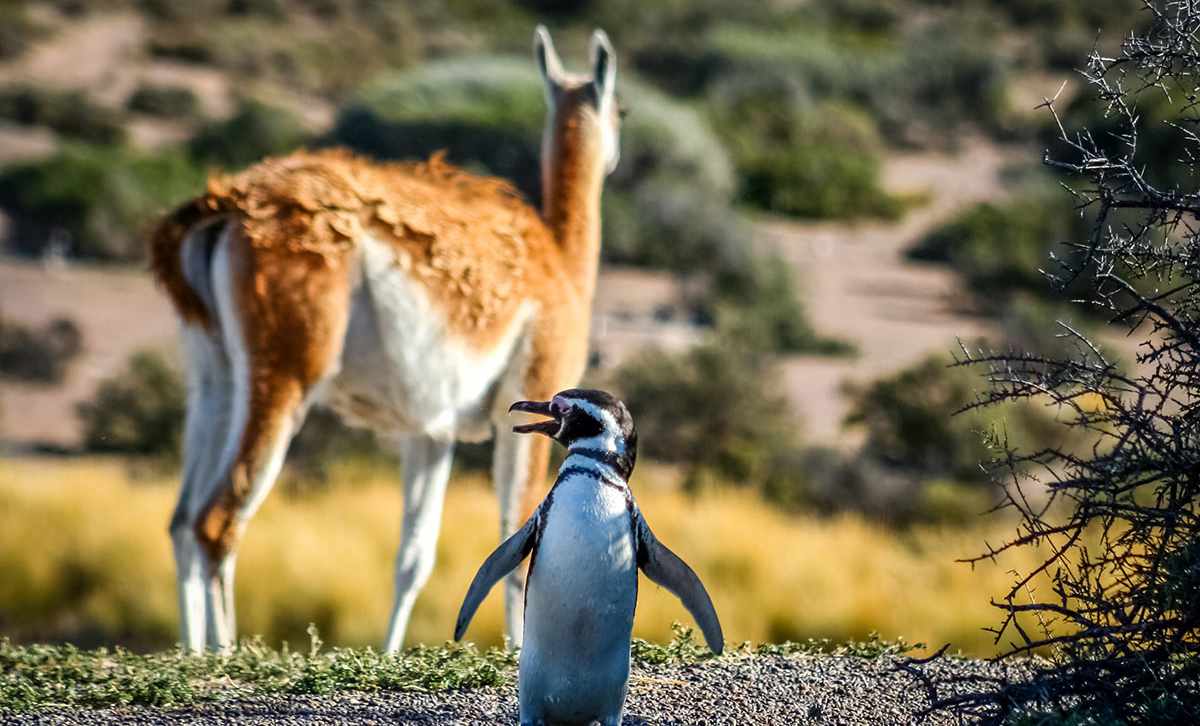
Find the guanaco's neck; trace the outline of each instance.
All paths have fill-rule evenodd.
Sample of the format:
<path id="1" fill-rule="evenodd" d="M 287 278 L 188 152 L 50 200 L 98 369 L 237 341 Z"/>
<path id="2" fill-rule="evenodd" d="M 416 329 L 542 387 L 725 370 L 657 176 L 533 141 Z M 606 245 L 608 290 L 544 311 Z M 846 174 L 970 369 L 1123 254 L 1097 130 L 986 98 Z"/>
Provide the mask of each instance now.
<path id="1" fill-rule="evenodd" d="M 591 121 L 574 114 L 552 124 L 543 145 L 542 179 L 543 183 L 543 217 L 561 247 L 568 272 L 585 299 L 592 300 L 599 261 L 601 231 L 600 203 L 604 174 L 604 163 L 594 128 L 586 128 Z"/>

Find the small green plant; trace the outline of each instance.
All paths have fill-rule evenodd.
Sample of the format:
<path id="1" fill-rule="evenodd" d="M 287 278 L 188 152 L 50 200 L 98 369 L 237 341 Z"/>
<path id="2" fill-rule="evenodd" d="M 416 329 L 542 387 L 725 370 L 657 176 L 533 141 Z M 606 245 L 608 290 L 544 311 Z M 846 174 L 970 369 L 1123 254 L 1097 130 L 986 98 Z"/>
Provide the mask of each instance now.
<path id="1" fill-rule="evenodd" d="M 235 169 L 257 162 L 266 156 L 282 154 L 304 145 L 310 138 L 299 119 L 289 111 L 254 100 L 245 100 L 240 104 L 236 113 L 228 119 L 206 125 L 193 137 L 188 146 L 189 153 L 200 163 Z"/>
<path id="2" fill-rule="evenodd" d="M 186 119 L 193 117 L 199 112 L 199 102 L 192 90 L 186 87 L 174 86 L 140 85 L 128 99 L 125 104 L 129 110 L 159 117 Z"/>
<path id="3" fill-rule="evenodd" d="M 31 18 L 27 6 L 23 3 L 7 3 L 0 7 L 0 58 L 9 59 L 20 56 L 31 43 L 47 33 L 47 29 L 41 24 Z"/>
<path id="4" fill-rule="evenodd" d="M 824 103 L 815 106 L 798 98 L 790 86 L 733 76 L 713 90 L 714 115 L 735 160 L 740 175 L 740 195 L 743 200 L 762 209 L 795 216 L 820 218 L 897 217 L 904 211 L 903 201 L 885 192 L 880 185 L 882 143 L 871 117 L 846 104 Z"/>
<path id="5" fill-rule="evenodd" d="M 314 626 L 309 626 L 310 646 L 307 653 L 269 647 L 259 638 L 243 640 L 230 654 L 189 654 L 179 650 L 139 655 L 123 648 L 82 650 L 70 645 L 19 645 L 0 637 L 0 714 L 35 712 L 42 708 L 69 706 L 91 708 L 122 706 L 175 707 L 200 702 L 267 694 L 302 694 L 321 695 L 342 692 L 418 691 L 431 692 L 488 687 L 509 683 L 515 675 L 518 653 L 498 646 L 481 652 L 471 644 L 448 643 L 438 646 L 416 646 L 396 655 L 385 655 L 371 649 L 325 648 Z M 749 642 L 729 651 L 728 657 L 829 654 L 870 659 L 901 655 L 924 645 L 882 641 L 874 632 L 867 641 L 842 643 L 820 640 L 752 646 Z M 673 640 L 662 645 L 635 638 L 632 643 L 632 659 L 640 665 L 697 664 L 716 657 L 696 639 L 692 628 L 673 623 Z"/>
<path id="6" fill-rule="evenodd" d="M 960 274 L 981 305 L 987 309 L 998 312 L 1005 310 L 1014 292 L 1025 291 L 1045 299 L 1060 300 L 1039 270 L 1047 267 L 1050 251 L 1057 243 L 1077 237 L 1083 224 L 1078 215 L 1072 212 L 1070 199 L 1067 195 L 1051 193 L 1052 188 L 1043 181 L 1034 181 L 1036 191 L 1006 202 L 986 202 L 973 207 L 928 235 L 909 251 L 909 258 L 948 265 Z"/>
<path id="7" fill-rule="evenodd" d="M 185 405 L 184 386 L 177 372 L 158 354 L 144 351 L 133 354 L 124 371 L 100 384 L 93 399 L 78 406 L 78 414 L 83 423 L 85 447 L 90 451 L 113 452 L 174 457 L 178 455 L 181 440 Z"/>
<path id="8" fill-rule="evenodd" d="M 632 657 L 639 662 L 656 665 L 671 663 L 694 663 L 714 657 L 706 645 L 695 637 L 694 629 L 674 621 L 671 626 L 673 636 L 670 642 L 663 644 L 650 642 L 640 638 L 634 638 L 631 645 Z"/>
<path id="9" fill-rule="evenodd" d="M 25 126 L 45 126 L 63 136 L 76 141 L 99 144 L 113 144 L 122 142 L 125 137 L 123 122 L 119 114 L 107 108 L 94 105 L 82 91 L 61 91 L 25 85 L 15 85 L 0 89 L 0 117 L 14 123 Z"/>
<path id="10" fill-rule="evenodd" d="M 77 326 L 69 319 L 57 319 L 38 330 L 0 319 L 0 376 L 22 381 L 44 383 L 58 383 L 64 378 L 68 365 L 82 351 L 82 336 Z"/>
<path id="11" fill-rule="evenodd" d="M 797 449 L 799 426 L 787 402 L 779 392 L 767 357 L 735 343 L 713 342 L 677 355 L 650 349 L 621 366 L 612 379 L 638 422 L 646 457 L 682 465 L 686 472 L 685 486 L 695 489 L 708 479 L 718 478 L 736 482 L 762 482 L 783 475 L 780 465 L 787 453 Z"/>
<path id="12" fill-rule="evenodd" d="M 230 655 L 191 655 L 179 650 L 141 655 L 121 648 L 82 650 L 70 645 L 17 645 L 0 638 L 0 713 L 27 712 L 46 706 L 112 707 L 132 705 L 168 707 L 243 695 L 280 693 L 295 694 L 323 694 L 340 691 L 379 691 L 383 690 L 434 691 L 500 685 L 509 679 L 516 662 L 514 653 L 498 647 L 481 652 L 470 645 L 419 646 L 394 657 L 374 651 L 336 648 L 325 652 L 311 627 L 312 646 L 307 654 L 268 647 L 259 639 L 244 640 Z"/>
<path id="13" fill-rule="evenodd" d="M 145 251 L 141 231 L 159 214 L 201 189 L 203 174 L 187 156 L 178 151 L 141 152 L 119 146 L 68 145 L 48 159 L 8 167 L 0 172 L 0 204 L 15 219 L 17 250 L 36 255 L 55 237 L 66 238 L 73 256 L 103 259 L 140 259 Z"/>

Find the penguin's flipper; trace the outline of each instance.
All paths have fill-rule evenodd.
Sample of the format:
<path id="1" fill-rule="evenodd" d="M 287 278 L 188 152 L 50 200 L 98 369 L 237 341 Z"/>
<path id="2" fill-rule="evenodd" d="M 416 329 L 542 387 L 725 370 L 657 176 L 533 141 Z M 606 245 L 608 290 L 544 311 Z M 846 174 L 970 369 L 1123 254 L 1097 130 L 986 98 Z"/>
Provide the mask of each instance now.
<path id="1" fill-rule="evenodd" d="M 654 582 L 667 589 L 679 598 L 698 624 L 710 649 L 719 656 L 723 651 L 723 635 L 720 623 L 710 597 L 701 581 L 692 569 L 665 545 L 658 541 L 639 511 L 635 508 L 634 512 L 637 536 L 637 560 L 639 568 Z"/>
<path id="2" fill-rule="evenodd" d="M 496 582 L 518 567 L 529 554 L 534 546 L 538 523 L 541 513 L 539 508 L 523 527 L 502 543 L 485 561 L 475 576 L 462 603 L 455 626 L 454 639 L 459 641 L 465 632 L 478 607 Z"/>

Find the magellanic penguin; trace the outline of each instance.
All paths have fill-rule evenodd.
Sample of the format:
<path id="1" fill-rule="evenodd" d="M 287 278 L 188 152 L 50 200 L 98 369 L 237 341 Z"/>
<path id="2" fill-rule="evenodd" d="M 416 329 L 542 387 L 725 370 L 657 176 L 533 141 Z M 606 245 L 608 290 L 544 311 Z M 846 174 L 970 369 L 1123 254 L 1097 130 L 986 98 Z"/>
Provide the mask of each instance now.
<path id="1" fill-rule="evenodd" d="M 549 402 L 517 401 L 508 410 L 549 416 L 548 420 L 513 427 L 514 433 L 543 433 L 569 449 L 552 489 L 530 519 L 487 558 L 472 582 L 458 614 L 454 639 L 461 639 L 475 611 L 494 584 L 530 557 L 525 593 L 524 641 L 519 658 L 519 707 L 521 724 L 620 724 L 629 679 L 631 635 L 638 588 L 637 568 L 681 599 L 700 627 L 710 648 L 719 655 L 723 649 L 723 633 L 710 597 L 692 569 L 655 537 L 635 502 L 628 483 L 636 458 L 636 433 L 630 413 L 621 401 L 601 390 L 572 389 L 560 392 Z"/>

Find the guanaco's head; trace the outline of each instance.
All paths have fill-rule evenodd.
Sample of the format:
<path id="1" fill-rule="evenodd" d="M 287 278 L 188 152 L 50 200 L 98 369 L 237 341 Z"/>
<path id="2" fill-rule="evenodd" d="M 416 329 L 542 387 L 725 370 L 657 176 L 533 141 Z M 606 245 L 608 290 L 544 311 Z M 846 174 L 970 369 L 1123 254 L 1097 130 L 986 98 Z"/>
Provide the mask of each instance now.
<path id="1" fill-rule="evenodd" d="M 543 181 L 547 181 L 550 164 L 566 161 L 562 157 L 569 154 L 577 162 L 597 161 L 605 174 L 615 170 L 619 157 L 620 111 L 615 94 L 616 72 L 616 57 L 605 31 L 597 29 L 592 33 L 590 44 L 591 75 L 574 74 L 564 70 L 547 29 L 539 24 L 534 36 L 534 56 L 543 81 L 547 105 L 547 117 L 542 144 Z"/>

